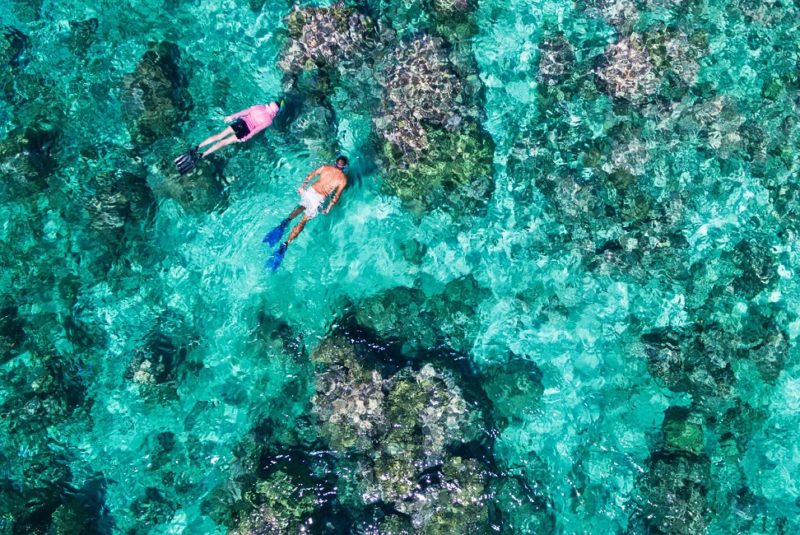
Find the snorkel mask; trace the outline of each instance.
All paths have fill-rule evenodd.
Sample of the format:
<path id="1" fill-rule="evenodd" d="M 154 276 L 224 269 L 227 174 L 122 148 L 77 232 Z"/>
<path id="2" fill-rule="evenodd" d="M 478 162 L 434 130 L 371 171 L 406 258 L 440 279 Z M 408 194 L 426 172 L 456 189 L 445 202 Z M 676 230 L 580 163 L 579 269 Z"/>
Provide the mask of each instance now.
<path id="1" fill-rule="evenodd" d="M 346 174 L 347 173 L 349 168 L 349 163 L 345 156 L 340 154 L 335 158 L 334 162 L 334 166 Z M 347 162 L 344 166 L 340 167 L 338 165 L 338 160 L 340 159 L 344 159 L 346 163 Z"/>

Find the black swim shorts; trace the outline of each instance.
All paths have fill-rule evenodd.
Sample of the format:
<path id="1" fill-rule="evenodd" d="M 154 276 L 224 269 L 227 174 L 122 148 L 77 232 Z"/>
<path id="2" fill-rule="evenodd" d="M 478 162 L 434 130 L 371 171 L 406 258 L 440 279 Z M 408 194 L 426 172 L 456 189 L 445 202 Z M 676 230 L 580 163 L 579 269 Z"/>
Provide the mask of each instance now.
<path id="1" fill-rule="evenodd" d="M 247 136 L 250 132 L 250 130 L 246 123 L 243 119 L 239 118 L 230 125 L 234 132 L 237 139 L 241 139 Z"/>

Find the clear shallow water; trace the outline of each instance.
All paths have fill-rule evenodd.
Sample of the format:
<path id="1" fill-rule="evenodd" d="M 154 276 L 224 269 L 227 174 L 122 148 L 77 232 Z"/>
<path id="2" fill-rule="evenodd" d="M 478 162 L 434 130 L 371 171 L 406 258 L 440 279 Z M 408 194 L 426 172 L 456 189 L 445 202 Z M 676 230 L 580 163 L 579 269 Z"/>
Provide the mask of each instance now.
<path id="1" fill-rule="evenodd" d="M 324 104 L 217 160 L 222 191 L 208 164 L 194 182 L 177 182 L 168 162 L 187 145 L 216 129 L 222 116 L 286 90 L 278 60 L 289 39 L 286 4 L 134 2 L 125 6 L 19 2 L 0 6 L 5 31 L 2 112 L 3 317 L 2 528 L 8 532 L 93 531 L 214 533 L 228 530 L 311 532 L 540 532 L 795 533 L 800 495 L 796 214 L 798 70 L 797 7 L 791 4 L 480 2 L 474 7 L 476 34 L 449 44 L 470 47 L 482 89 L 480 123 L 493 141 L 492 183 L 484 209 L 461 211 L 441 202 L 414 208 L 386 187 L 387 168 L 374 166 L 380 142 L 371 126 L 380 106 L 360 93 L 371 84 L 353 72 L 330 86 Z M 357 177 L 332 214 L 311 223 L 274 276 L 264 270 L 263 234 L 293 207 L 296 182 L 337 150 L 350 154 Z M 408 37 L 428 31 L 431 5 L 388 8 L 375 2 L 361 10 Z M 614 42 L 639 51 L 635 82 L 614 86 Z M 332 338 L 349 340 L 356 357 L 321 343 Z M 414 480 L 417 491 L 398 491 L 397 471 Z M 166 65 L 143 61 L 149 48 L 170 59 Z M 314 120 L 330 109 L 327 127 Z"/>

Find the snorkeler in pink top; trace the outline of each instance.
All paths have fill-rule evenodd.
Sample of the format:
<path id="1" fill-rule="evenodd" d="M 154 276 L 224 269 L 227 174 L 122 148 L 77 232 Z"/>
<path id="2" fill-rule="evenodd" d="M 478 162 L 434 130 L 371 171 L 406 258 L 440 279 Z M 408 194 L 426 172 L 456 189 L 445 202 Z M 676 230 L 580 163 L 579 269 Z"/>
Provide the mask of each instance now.
<path id="1" fill-rule="evenodd" d="M 283 107 L 283 100 L 279 102 L 272 102 L 266 105 L 256 105 L 224 118 L 224 122 L 231 124 L 217 134 L 208 138 L 198 145 L 175 159 L 176 168 L 182 175 L 190 172 L 196 165 L 198 161 L 223 147 L 233 143 L 246 141 L 272 124 L 273 120 Z M 199 152 L 200 147 L 214 143 L 211 147 L 201 154 Z"/>

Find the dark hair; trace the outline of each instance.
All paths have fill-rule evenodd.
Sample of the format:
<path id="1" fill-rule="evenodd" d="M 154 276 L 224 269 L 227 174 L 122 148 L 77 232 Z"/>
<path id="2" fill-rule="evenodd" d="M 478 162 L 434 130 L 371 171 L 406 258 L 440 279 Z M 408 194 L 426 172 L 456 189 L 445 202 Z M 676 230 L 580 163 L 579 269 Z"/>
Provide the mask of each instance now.
<path id="1" fill-rule="evenodd" d="M 347 158 L 345 156 L 341 155 L 339 155 L 334 162 L 338 164 L 341 160 L 343 162 L 344 166 L 347 166 L 349 162 Z"/>

